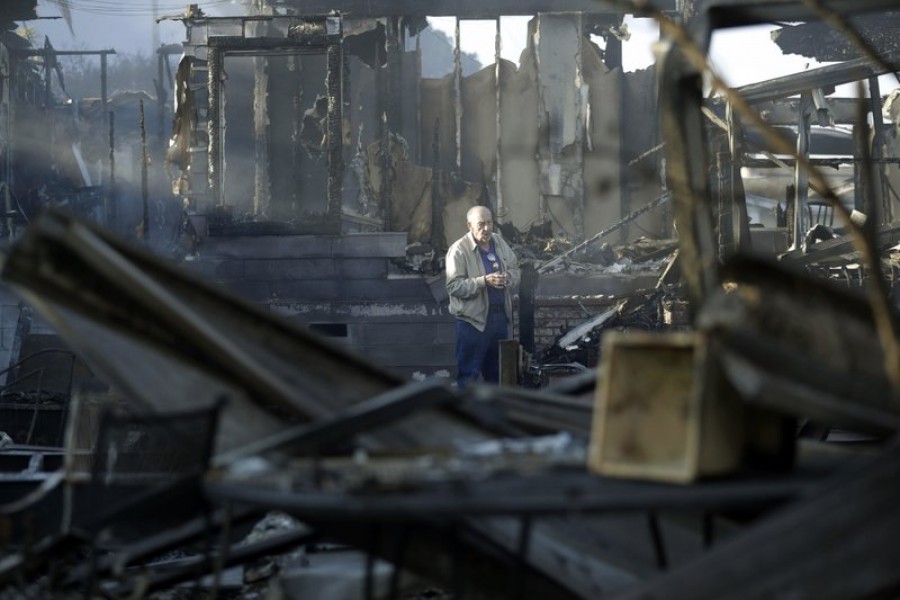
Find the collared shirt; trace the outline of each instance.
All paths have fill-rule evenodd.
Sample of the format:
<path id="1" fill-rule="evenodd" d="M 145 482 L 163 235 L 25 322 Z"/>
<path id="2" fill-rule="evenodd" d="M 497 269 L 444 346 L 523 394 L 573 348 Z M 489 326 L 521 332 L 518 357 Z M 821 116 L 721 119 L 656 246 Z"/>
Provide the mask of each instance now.
<path id="1" fill-rule="evenodd" d="M 486 325 L 489 308 L 488 291 L 484 277 L 486 273 L 474 237 L 469 232 L 451 246 L 446 255 L 446 285 L 449 296 L 449 310 L 452 315 L 471 324 L 480 331 L 484 331 Z M 511 248 L 498 233 L 492 233 L 492 242 L 500 262 L 510 277 L 510 285 L 502 291 L 507 316 L 512 316 L 512 301 L 511 290 L 519 284 L 521 274 L 517 259 Z"/>
<path id="2" fill-rule="evenodd" d="M 486 251 L 480 247 L 477 248 L 482 261 L 482 264 L 485 274 L 498 272 L 502 272 L 503 268 L 502 263 L 496 251 L 493 241 L 492 239 L 489 247 Z M 505 290 L 487 286 L 489 305 L 505 304 Z"/>

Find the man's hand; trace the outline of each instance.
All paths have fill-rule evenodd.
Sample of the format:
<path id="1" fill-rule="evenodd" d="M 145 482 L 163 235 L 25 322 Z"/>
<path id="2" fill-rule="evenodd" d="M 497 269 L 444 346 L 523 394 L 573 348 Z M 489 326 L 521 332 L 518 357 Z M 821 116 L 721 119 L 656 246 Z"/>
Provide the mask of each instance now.
<path id="1" fill-rule="evenodd" d="M 485 282 L 487 286 L 502 289 L 508 286 L 510 282 L 509 274 L 505 273 L 490 273 L 485 276 Z"/>

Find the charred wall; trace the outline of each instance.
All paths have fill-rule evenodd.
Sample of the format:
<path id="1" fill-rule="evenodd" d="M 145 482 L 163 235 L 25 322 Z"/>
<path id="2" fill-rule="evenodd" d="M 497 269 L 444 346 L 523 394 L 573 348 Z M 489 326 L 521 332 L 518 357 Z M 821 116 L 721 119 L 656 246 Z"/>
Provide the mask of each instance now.
<path id="1" fill-rule="evenodd" d="M 446 306 L 436 302 L 426 281 L 420 277 L 398 276 L 391 266 L 391 260 L 406 256 L 406 236 L 402 233 L 362 233 L 339 236 L 256 236 L 207 238 L 198 259 L 185 264 L 240 297 L 265 307 L 330 338 L 332 342 L 349 347 L 370 360 L 405 377 L 418 373 L 430 374 L 451 368 L 454 363 L 455 328 Z"/>
<path id="2" fill-rule="evenodd" d="M 657 162 L 654 157 L 628 172 L 621 165 L 656 145 L 654 71 L 631 74 L 607 67 L 605 52 L 593 42 L 581 13 L 537 15 L 531 22 L 532 35 L 518 65 L 504 59 L 465 77 L 455 72 L 440 79 L 420 78 L 420 49 L 409 50 L 409 30 L 399 30 L 391 18 L 344 22 L 341 74 L 341 201 L 346 231 L 405 231 L 411 242 L 431 242 L 443 247 L 464 232 L 464 210 L 478 202 L 493 206 L 500 220 L 524 231 L 536 224 L 550 223 L 555 234 L 579 241 L 653 200 L 661 193 Z M 286 56 L 277 52 L 242 66 L 226 55 L 226 73 L 216 91 L 224 101 L 224 148 L 211 139 L 209 147 L 224 155 L 209 158 L 222 164 L 224 187 L 220 201 L 253 218 L 289 222 L 323 212 L 330 166 L 326 156 L 328 108 L 324 84 L 328 71 L 325 59 L 307 50 Z M 666 218 L 650 212 L 634 228 L 641 233 L 667 234 Z M 267 47 L 293 26 L 281 24 L 261 33 L 260 43 Z M 431 227 L 434 214 L 440 214 L 440 230 Z M 248 49 L 256 42 L 248 36 L 240 42 Z M 205 50 L 198 44 L 191 52 L 200 57 Z M 264 78 L 264 94 L 257 93 Z M 201 167 L 194 179 L 205 176 Z"/>
<path id="3" fill-rule="evenodd" d="M 461 79 L 460 105 L 456 104 L 453 73 L 441 79 L 422 79 L 422 138 L 440 140 L 440 167 L 483 191 L 479 199 L 496 206 L 499 218 L 523 231 L 538 222 L 551 221 L 557 234 L 578 238 L 599 230 L 659 196 L 660 179 L 655 158 L 631 171 L 627 181 L 621 181 L 620 160 L 629 161 L 657 144 L 654 69 L 625 74 L 619 69 L 608 69 L 597 46 L 578 32 L 579 19 L 569 15 L 555 19 L 545 17 L 543 25 L 533 20 L 532 28 L 548 30 L 523 51 L 520 65 L 504 60 Z M 448 243 L 465 232 L 459 210 L 446 212 L 444 226 Z M 646 229 L 667 233 L 663 220 L 651 213 L 639 222 Z M 459 109 L 461 160 L 456 166 L 456 123 Z"/>

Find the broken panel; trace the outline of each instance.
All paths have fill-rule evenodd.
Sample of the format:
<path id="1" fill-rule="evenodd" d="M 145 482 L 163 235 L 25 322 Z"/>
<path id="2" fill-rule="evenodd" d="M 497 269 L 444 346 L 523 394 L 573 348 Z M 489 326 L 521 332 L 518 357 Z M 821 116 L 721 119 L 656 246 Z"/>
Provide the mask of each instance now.
<path id="1" fill-rule="evenodd" d="M 204 149 L 201 135 L 194 135 L 201 143 L 191 154 L 190 166 L 207 163 L 206 183 L 201 180 L 202 168 L 190 171 L 189 181 L 179 184 L 191 192 L 193 208 L 202 212 L 218 211 L 226 220 L 238 215 L 275 218 L 288 222 L 313 223 L 336 230 L 339 226 L 342 161 L 341 100 L 341 20 L 337 17 L 320 17 L 309 19 L 287 19 L 263 15 L 243 18 L 200 18 L 187 20 L 189 42 L 185 53 L 196 58 L 182 79 L 197 81 L 196 73 L 207 73 L 207 103 L 198 109 L 198 131 L 205 123 L 209 141 Z M 274 121 L 280 126 L 266 128 Z"/>
<path id="2" fill-rule="evenodd" d="M 572 221 L 570 235 L 579 240 L 584 238 L 584 195 L 583 156 L 584 130 L 588 90 L 584 83 L 582 69 L 582 22 L 580 14 L 563 15 L 541 14 L 538 19 L 536 38 L 536 56 L 538 68 L 538 87 L 540 96 L 539 121 L 542 139 L 548 140 L 545 147 L 542 143 L 540 163 L 541 171 L 540 183 L 546 209 L 552 211 L 558 200 L 571 211 Z"/>

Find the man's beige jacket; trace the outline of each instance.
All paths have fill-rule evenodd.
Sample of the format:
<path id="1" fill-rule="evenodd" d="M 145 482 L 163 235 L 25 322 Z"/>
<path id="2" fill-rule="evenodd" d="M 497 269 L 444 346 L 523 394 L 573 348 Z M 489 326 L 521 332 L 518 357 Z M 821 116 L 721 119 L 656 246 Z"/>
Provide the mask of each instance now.
<path id="1" fill-rule="evenodd" d="M 485 271 L 473 234 L 469 232 L 457 241 L 449 248 L 446 257 L 446 286 L 449 296 L 449 310 L 452 315 L 471 324 L 481 332 L 485 329 L 489 307 L 488 292 L 485 280 Z M 496 253 L 502 265 L 503 270 L 509 273 L 511 285 L 504 290 L 506 314 L 512 320 L 512 289 L 518 286 L 521 276 L 518 260 L 511 248 L 498 233 L 491 233 Z"/>

